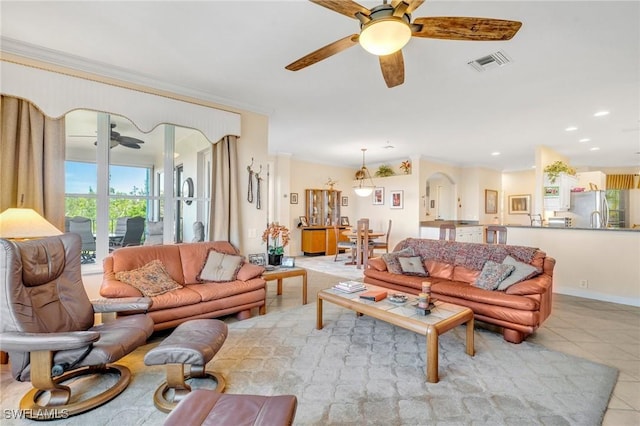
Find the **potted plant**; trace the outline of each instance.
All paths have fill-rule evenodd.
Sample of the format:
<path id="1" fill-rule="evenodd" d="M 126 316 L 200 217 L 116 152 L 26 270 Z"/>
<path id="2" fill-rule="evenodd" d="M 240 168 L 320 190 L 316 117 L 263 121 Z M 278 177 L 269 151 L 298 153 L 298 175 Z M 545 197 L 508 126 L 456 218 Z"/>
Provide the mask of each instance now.
<path id="1" fill-rule="evenodd" d="M 555 183 L 555 181 L 560 174 L 563 173 L 574 176 L 576 175 L 576 170 L 564 162 L 559 160 L 546 166 L 543 170 L 546 174 L 548 178 L 551 183 Z"/>
<path id="2" fill-rule="evenodd" d="M 269 264 L 274 265 L 280 265 L 284 251 L 284 247 L 289 244 L 290 236 L 290 232 L 288 228 L 282 225 L 272 222 L 265 230 L 262 236 L 262 240 L 267 243 L 267 248 L 269 260 Z"/>
<path id="3" fill-rule="evenodd" d="M 408 160 L 401 162 L 400 168 L 404 171 L 403 172 L 407 175 L 411 173 L 411 162 Z"/>
<path id="4" fill-rule="evenodd" d="M 389 165 L 383 164 L 384 165 L 380 165 L 375 173 L 376 178 L 377 177 L 386 177 L 395 175 L 395 173 L 391 167 Z"/>

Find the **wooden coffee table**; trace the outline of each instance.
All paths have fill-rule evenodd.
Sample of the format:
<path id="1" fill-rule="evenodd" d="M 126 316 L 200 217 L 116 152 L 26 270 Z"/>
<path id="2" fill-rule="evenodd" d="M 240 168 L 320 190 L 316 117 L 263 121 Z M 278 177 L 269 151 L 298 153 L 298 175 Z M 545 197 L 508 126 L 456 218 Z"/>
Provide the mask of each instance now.
<path id="1" fill-rule="evenodd" d="M 436 301 L 435 306 L 427 316 L 420 315 L 412 305 L 416 303 L 416 296 L 404 293 L 410 298 L 405 304 L 395 304 L 385 299 L 379 302 L 373 302 L 360 299 L 358 293 L 344 293 L 330 288 L 319 291 L 317 297 L 317 329 L 323 329 L 323 319 L 322 304 L 324 300 L 354 311 L 392 324 L 426 336 L 427 382 L 438 383 L 438 336 L 466 322 L 466 353 L 471 356 L 475 355 L 474 344 L 474 317 L 471 309 L 446 302 Z M 367 289 L 388 291 L 390 294 L 399 292 L 367 284 Z"/>

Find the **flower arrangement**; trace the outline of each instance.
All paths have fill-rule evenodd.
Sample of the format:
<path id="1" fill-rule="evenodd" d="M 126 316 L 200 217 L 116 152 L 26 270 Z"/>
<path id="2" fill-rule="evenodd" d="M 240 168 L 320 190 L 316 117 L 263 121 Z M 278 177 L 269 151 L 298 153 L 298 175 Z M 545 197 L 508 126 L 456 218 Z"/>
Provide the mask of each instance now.
<path id="1" fill-rule="evenodd" d="M 263 233 L 262 240 L 267 243 L 268 249 L 268 253 L 274 255 L 280 255 L 284 254 L 284 247 L 290 242 L 290 232 L 288 228 L 282 225 L 272 222 Z"/>
<path id="2" fill-rule="evenodd" d="M 408 160 L 404 161 L 403 161 L 400 166 L 401 170 L 406 174 L 410 174 L 411 172 L 411 162 Z"/>
<path id="3" fill-rule="evenodd" d="M 551 183 L 554 183 L 557 177 L 562 173 L 566 173 L 566 174 L 576 176 L 576 170 L 572 167 L 562 161 L 555 161 L 555 162 L 546 166 L 543 171 L 546 173 L 548 178 Z"/>

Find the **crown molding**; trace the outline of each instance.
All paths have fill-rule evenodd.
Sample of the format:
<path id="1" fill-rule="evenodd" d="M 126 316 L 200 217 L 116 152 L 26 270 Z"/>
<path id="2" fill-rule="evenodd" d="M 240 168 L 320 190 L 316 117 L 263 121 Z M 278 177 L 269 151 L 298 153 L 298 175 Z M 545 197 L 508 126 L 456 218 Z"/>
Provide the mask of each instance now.
<path id="1" fill-rule="evenodd" d="M 216 96 L 201 90 L 185 86 L 165 82 L 151 76 L 129 70 L 115 65 L 87 59 L 82 57 L 35 45 L 18 40 L 0 36 L 0 59 L 28 66 L 38 67 L 49 71 L 63 73 L 135 90 L 139 90 L 176 99 L 235 112 L 233 108 L 261 114 L 269 116 L 273 113 L 273 109 Z M 22 61 L 22 57 L 32 61 Z"/>

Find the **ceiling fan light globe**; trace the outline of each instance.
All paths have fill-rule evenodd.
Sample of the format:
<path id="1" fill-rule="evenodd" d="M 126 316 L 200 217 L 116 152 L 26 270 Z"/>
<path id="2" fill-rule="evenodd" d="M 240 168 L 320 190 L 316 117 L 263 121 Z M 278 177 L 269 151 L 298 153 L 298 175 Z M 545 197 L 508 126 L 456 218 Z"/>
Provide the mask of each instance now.
<path id="1" fill-rule="evenodd" d="M 372 21 L 363 26 L 359 38 L 359 42 L 364 49 L 370 53 L 379 56 L 385 56 L 396 52 L 404 47 L 411 38 L 412 34 L 410 26 L 403 19 L 392 17 Z"/>

